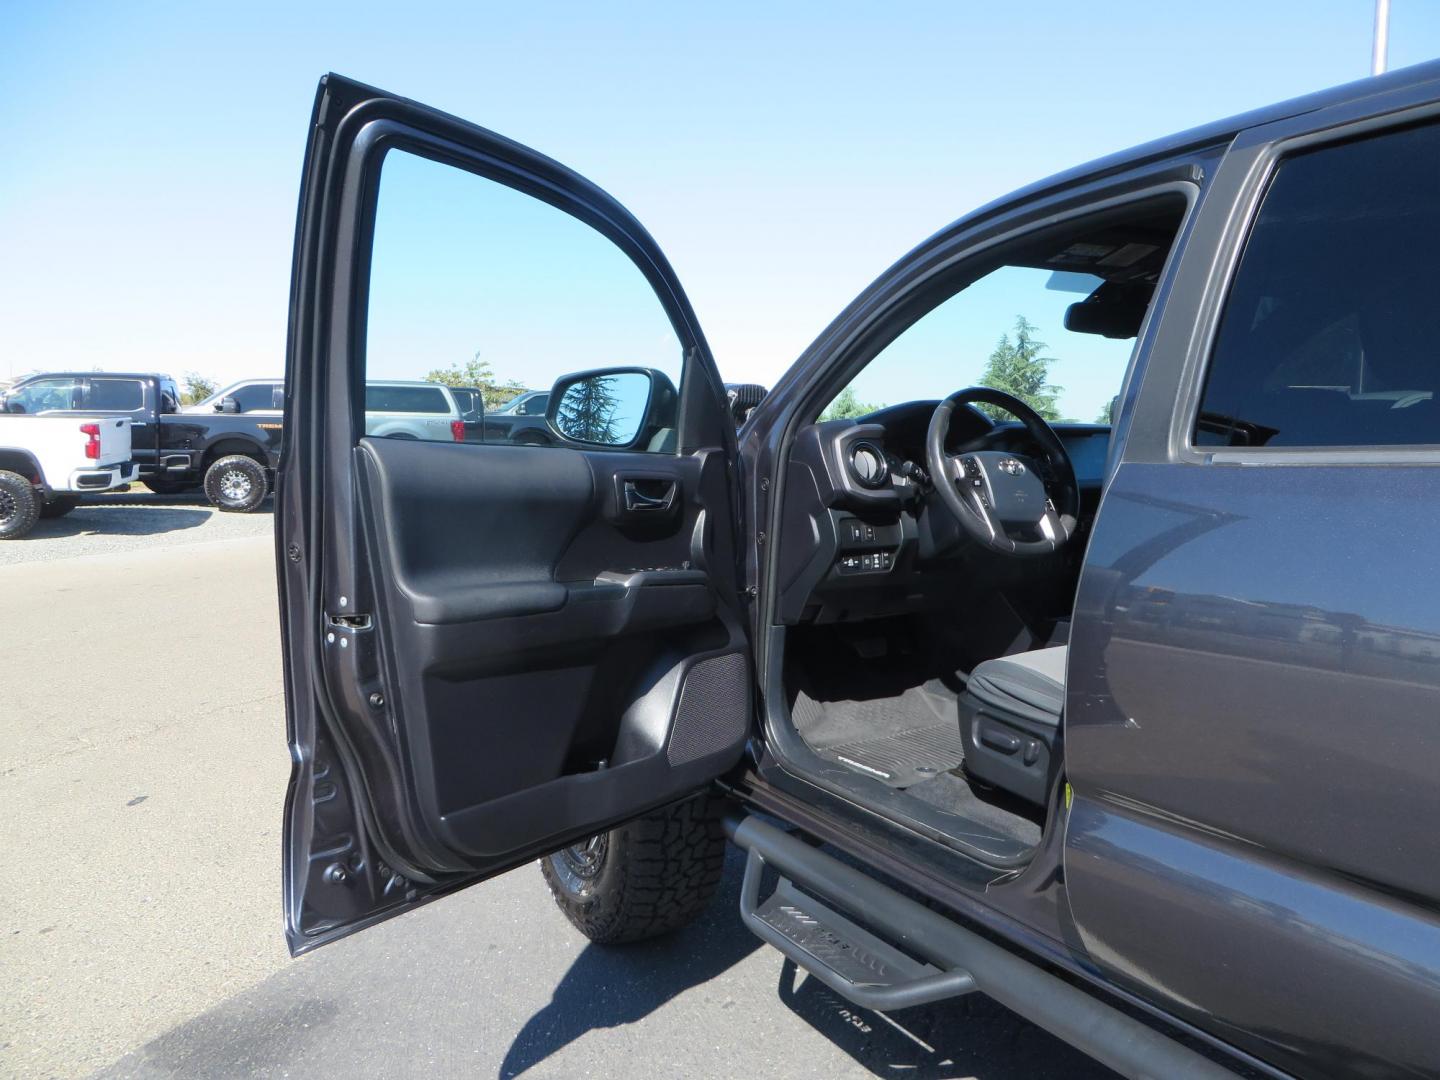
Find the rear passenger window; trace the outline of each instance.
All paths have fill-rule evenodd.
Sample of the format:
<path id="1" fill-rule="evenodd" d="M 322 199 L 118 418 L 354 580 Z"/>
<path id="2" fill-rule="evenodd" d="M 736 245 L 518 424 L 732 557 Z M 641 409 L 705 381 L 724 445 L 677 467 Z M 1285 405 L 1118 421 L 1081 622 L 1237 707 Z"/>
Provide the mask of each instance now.
<path id="1" fill-rule="evenodd" d="M 100 410 L 131 411 L 141 409 L 144 401 L 142 384 L 139 380 L 117 379 L 90 379 L 89 390 L 81 407 Z"/>
<path id="2" fill-rule="evenodd" d="M 1225 306 L 1192 438 L 1198 446 L 1293 447 L 1388 446 L 1440 443 L 1440 182 L 1440 126 L 1428 125 L 1298 154 L 1282 162 L 1263 200 Z"/>

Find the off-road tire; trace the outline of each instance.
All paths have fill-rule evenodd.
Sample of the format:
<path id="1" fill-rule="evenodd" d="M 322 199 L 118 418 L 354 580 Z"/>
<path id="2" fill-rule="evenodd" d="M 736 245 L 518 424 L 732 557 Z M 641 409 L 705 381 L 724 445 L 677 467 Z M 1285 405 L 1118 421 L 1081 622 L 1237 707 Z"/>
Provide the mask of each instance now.
<path id="1" fill-rule="evenodd" d="M 19 539 L 31 531 L 39 517 L 41 500 L 28 478 L 12 471 L 0 470 L 0 540 Z"/>
<path id="2" fill-rule="evenodd" d="M 723 869 L 725 845 L 717 801 L 703 795 L 659 810 L 593 838 L 586 844 L 579 844 L 541 859 L 541 870 L 556 903 L 570 922 L 595 943 L 614 944 L 649 939 L 687 925 L 700 915 L 717 890 Z"/>
<path id="3" fill-rule="evenodd" d="M 44 519 L 53 519 L 65 516 L 79 505 L 79 497 L 71 496 L 59 496 L 43 504 L 39 512 L 39 518 Z"/>
<path id="4" fill-rule="evenodd" d="M 259 507 L 268 493 L 268 480 L 265 469 L 258 461 L 243 455 L 228 455 L 213 462 L 206 471 L 203 485 L 205 494 L 210 503 L 223 511 L 247 513 Z"/>

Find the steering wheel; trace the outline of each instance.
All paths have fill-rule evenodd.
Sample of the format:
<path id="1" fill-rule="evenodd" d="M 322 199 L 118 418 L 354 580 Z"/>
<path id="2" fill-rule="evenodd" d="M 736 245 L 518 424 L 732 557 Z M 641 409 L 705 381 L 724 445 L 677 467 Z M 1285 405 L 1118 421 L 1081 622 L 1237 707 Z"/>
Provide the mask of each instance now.
<path id="1" fill-rule="evenodd" d="M 1031 556 L 1050 554 L 1065 545 L 1075 533 L 1079 504 L 1078 486 L 1070 459 L 1058 436 L 1045 420 L 1029 406 L 1006 392 L 984 387 L 972 387 L 953 393 L 936 407 L 928 429 L 926 444 L 927 463 L 938 495 L 971 537 L 989 549 L 1008 555 Z M 1018 418 L 1041 449 L 1043 457 L 1040 463 L 1018 454 L 995 451 L 972 451 L 953 455 L 945 450 L 951 421 L 956 408 L 975 402 L 997 406 Z"/>

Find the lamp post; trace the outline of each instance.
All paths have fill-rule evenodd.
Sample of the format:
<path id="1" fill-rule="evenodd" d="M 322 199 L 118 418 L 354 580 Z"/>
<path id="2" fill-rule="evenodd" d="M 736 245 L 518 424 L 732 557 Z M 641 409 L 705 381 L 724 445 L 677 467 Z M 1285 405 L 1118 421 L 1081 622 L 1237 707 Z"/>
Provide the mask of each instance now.
<path id="1" fill-rule="evenodd" d="M 1376 0 L 1372 54 L 1372 75 L 1378 75 L 1386 72 L 1388 56 L 1388 38 L 1390 5 L 1389 0 Z"/>

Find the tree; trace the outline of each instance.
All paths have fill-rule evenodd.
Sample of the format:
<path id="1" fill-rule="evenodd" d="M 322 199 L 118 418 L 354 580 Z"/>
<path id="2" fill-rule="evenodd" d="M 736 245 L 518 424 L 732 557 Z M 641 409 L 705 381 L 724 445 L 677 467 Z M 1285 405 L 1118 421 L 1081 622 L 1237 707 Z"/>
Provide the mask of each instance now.
<path id="1" fill-rule="evenodd" d="M 184 389 L 182 393 L 182 404 L 188 405 L 198 403 L 216 392 L 216 386 L 214 382 L 193 371 L 184 373 Z"/>
<path id="2" fill-rule="evenodd" d="M 456 387 L 473 387 L 481 390 L 486 410 L 494 410 L 528 389 L 524 384 L 511 380 L 500 382 L 496 380 L 492 367 L 487 361 L 482 361 L 478 350 L 469 361 L 462 364 L 456 363 L 447 368 L 433 370 L 426 375 L 425 381 Z"/>
<path id="3" fill-rule="evenodd" d="M 1114 420 L 1114 411 L 1118 402 L 1118 396 L 1107 402 L 1100 412 L 1095 421 L 1098 424 L 1113 424 Z"/>
<path id="4" fill-rule="evenodd" d="M 1055 358 L 1040 355 L 1047 345 L 1034 336 L 1036 328 L 1022 315 L 1017 317 L 1013 330 L 1014 340 L 1007 333 L 1002 336 L 990 356 L 981 379 L 981 385 L 1004 391 L 1025 402 L 1043 418 L 1053 422 L 1061 419 L 1056 403 L 1059 394 L 1064 388 L 1048 383 L 1049 366 L 1055 362 Z M 992 414 L 996 411 L 993 407 L 981 405 L 982 409 Z"/>
<path id="5" fill-rule="evenodd" d="M 585 442 L 608 445 L 618 442 L 616 428 L 616 413 L 619 403 L 611 377 L 584 378 L 566 390 L 557 408 L 555 425 L 570 438 Z"/>
<path id="6" fill-rule="evenodd" d="M 866 415 L 885 406 L 875 404 L 860 402 L 853 387 L 848 385 L 831 403 L 821 416 L 821 421 L 840 419 L 852 419 Z"/>

